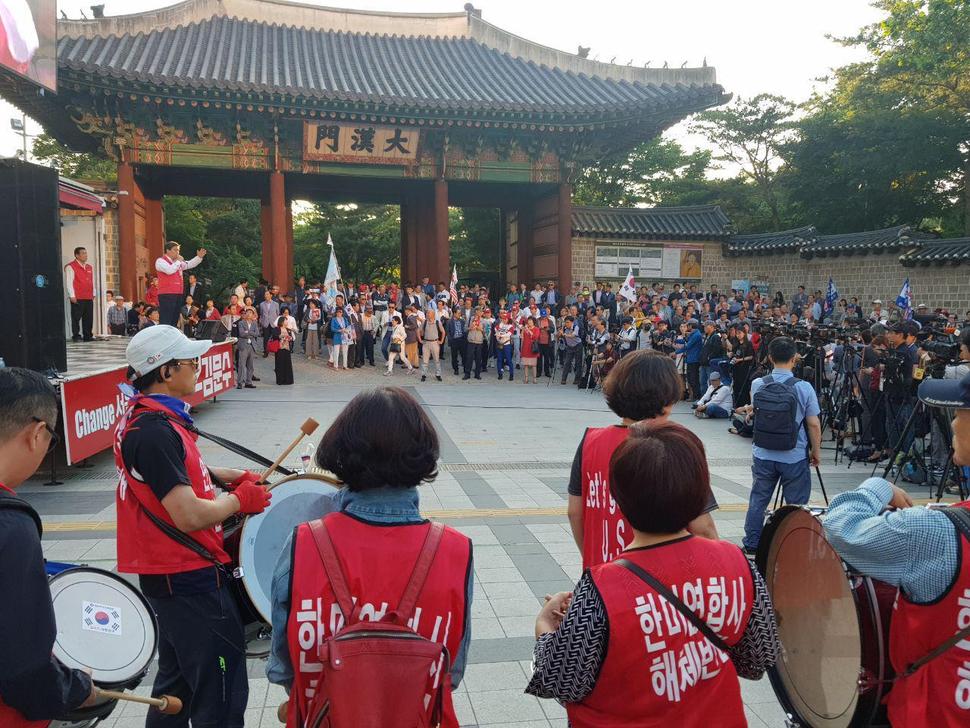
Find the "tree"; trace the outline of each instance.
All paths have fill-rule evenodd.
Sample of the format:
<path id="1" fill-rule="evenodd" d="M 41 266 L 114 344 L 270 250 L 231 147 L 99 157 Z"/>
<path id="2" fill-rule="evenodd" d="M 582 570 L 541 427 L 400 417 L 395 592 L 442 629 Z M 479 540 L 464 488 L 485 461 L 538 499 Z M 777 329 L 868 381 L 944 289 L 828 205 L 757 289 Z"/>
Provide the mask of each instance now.
<path id="1" fill-rule="evenodd" d="M 669 200 L 684 194 L 703 181 L 711 156 L 709 152 L 702 150 L 688 153 L 676 142 L 658 137 L 638 145 L 628 154 L 619 158 L 606 160 L 583 169 L 574 185 L 573 204 L 597 206 L 633 206 L 671 204 Z"/>
<path id="2" fill-rule="evenodd" d="M 35 138 L 32 145 L 32 154 L 35 159 L 43 162 L 53 167 L 66 177 L 78 180 L 113 182 L 117 179 L 117 164 L 111 161 L 90 153 L 77 153 L 71 151 L 47 133 L 43 133 Z"/>
<path id="3" fill-rule="evenodd" d="M 885 19 L 864 28 L 854 37 L 840 39 L 843 44 L 864 47 L 872 54 L 873 62 L 864 65 L 857 75 L 872 86 L 895 100 L 894 107 L 930 110 L 966 120 L 970 117 L 970 4 L 965 0 L 877 0 L 874 4 L 886 12 Z M 953 191 L 962 200 L 963 231 L 970 236 L 970 133 L 960 141 L 959 150 L 963 159 L 962 171 Z"/>
<path id="4" fill-rule="evenodd" d="M 782 226 L 783 199 L 776 183 L 779 168 L 782 163 L 781 150 L 784 144 L 791 139 L 795 106 L 793 102 L 777 95 L 761 94 L 747 100 L 739 100 L 727 108 L 711 110 L 698 115 L 690 130 L 701 135 L 719 152 L 714 157 L 715 161 L 728 163 L 737 169 L 740 177 L 754 185 L 770 216 L 770 224 L 777 229 Z"/>

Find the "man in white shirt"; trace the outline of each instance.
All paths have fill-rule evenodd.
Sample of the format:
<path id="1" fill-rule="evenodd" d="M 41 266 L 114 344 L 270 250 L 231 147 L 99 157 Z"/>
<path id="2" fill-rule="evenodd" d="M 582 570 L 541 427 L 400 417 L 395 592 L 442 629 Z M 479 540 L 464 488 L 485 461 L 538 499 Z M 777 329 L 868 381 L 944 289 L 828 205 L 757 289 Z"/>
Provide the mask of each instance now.
<path id="1" fill-rule="evenodd" d="M 88 262 L 88 253 L 84 247 L 76 247 L 74 251 L 74 257 L 64 269 L 65 290 L 70 301 L 70 309 L 73 341 L 93 341 L 93 322 L 94 300 L 96 293 L 93 268 Z"/>
<path id="2" fill-rule="evenodd" d="M 159 286 L 159 303 L 160 323 L 166 325 L 177 326 L 178 322 L 180 309 L 184 302 L 184 287 L 183 272 L 196 267 L 201 263 L 207 252 L 204 248 L 198 249 L 195 257 L 188 261 L 184 260 L 180 253 L 180 243 L 173 241 L 167 241 L 164 247 L 164 254 L 155 261 L 155 268 L 158 274 Z"/>
<path id="3" fill-rule="evenodd" d="M 709 386 L 706 392 L 694 406 L 695 417 L 703 418 L 728 418 L 733 408 L 731 388 L 722 384 L 720 372 L 714 371 L 709 376 Z"/>

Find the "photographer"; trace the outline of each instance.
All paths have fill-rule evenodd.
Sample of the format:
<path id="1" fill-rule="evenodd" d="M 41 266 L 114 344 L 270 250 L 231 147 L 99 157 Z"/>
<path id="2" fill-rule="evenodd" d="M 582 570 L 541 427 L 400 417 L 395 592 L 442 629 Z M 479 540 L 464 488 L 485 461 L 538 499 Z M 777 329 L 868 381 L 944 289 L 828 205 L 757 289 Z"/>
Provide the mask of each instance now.
<path id="1" fill-rule="evenodd" d="M 879 365 L 881 382 L 886 408 L 885 417 L 888 449 L 884 449 L 880 454 L 879 461 L 888 458 L 895 447 L 902 454 L 908 452 L 913 440 L 913 431 L 911 427 L 906 437 L 905 442 L 901 442 L 904 430 L 913 410 L 913 377 L 917 362 L 916 350 L 906 342 L 907 335 L 916 335 L 916 323 L 908 321 L 894 323 L 887 334 L 889 349 Z"/>
<path id="2" fill-rule="evenodd" d="M 795 379 L 792 370 L 797 360 L 795 343 L 790 337 L 777 337 L 768 345 L 768 355 L 773 368 L 771 374 L 752 382 L 751 388 L 754 411 L 752 456 L 753 482 L 745 524 L 745 534 L 742 546 L 746 553 L 755 554 L 764 524 L 764 512 L 776 486 L 780 484 L 786 504 L 806 504 L 811 492 L 811 466 L 818 466 L 820 459 L 821 427 L 819 418 L 820 408 L 815 391 L 808 382 Z"/>
<path id="3" fill-rule="evenodd" d="M 829 542 L 846 562 L 863 574 L 899 588 L 890 627 L 891 661 L 897 675 L 887 699 L 889 722 L 894 726 L 966 726 L 968 713 L 965 666 L 970 657 L 966 620 L 962 618 L 970 582 L 970 508 L 965 501 L 945 509 L 916 508 L 905 491 L 880 478 L 870 478 L 855 490 L 834 497 L 823 524 Z M 970 376 L 959 380 L 930 380 L 920 384 L 918 396 L 927 406 L 956 409 L 952 423 L 954 463 L 961 466 L 970 465 Z M 963 639 L 947 646 L 950 640 L 961 635 Z M 942 647 L 940 654 L 924 659 Z"/>
<path id="4" fill-rule="evenodd" d="M 949 449 L 946 441 L 949 435 L 937 418 L 931 418 L 931 427 L 930 431 L 931 443 L 930 447 L 932 467 L 932 473 L 937 481 L 943 477 L 949 456 Z M 959 380 L 970 374 L 970 330 L 965 330 L 960 338 L 958 359 L 960 363 L 943 363 L 942 378 L 946 380 Z M 947 492 L 952 492 L 951 487 L 947 486 Z M 947 356 L 950 361 L 957 357 Z M 939 378 L 935 373 L 933 378 Z"/>
<path id="5" fill-rule="evenodd" d="M 708 321 L 704 323 L 703 332 L 704 339 L 700 356 L 700 367 L 699 378 L 702 383 L 709 381 L 712 367 L 712 361 L 724 358 L 724 348 L 721 337 L 716 324 L 712 321 Z"/>

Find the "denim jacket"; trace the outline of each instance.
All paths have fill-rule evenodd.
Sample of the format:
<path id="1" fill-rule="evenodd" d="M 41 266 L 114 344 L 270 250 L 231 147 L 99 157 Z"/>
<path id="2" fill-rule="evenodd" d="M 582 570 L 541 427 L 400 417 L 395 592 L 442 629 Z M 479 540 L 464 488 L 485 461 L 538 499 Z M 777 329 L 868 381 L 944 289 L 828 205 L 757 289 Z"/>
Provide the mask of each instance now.
<path id="1" fill-rule="evenodd" d="M 420 523 L 425 521 L 419 510 L 419 494 L 417 488 L 403 488 L 384 487 L 357 492 L 344 488 L 335 495 L 334 510 L 352 515 L 361 520 L 373 523 Z M 289 691 L 294 675 L 288 651 L 286 631 L 290 608 L 289 598 L 292 546 L 292 532 L 280 553 L 272 580 L 272 645 L 265 672 L 270 682 L 282 685 Z M 457 688 L 463 678 L 471 636 L 471 607 L 473 596 L 473 564 L 468 573 L 465 597 L 465 631 L 457 655 L 453 656 L 451 669 L 452 687 Z"/>

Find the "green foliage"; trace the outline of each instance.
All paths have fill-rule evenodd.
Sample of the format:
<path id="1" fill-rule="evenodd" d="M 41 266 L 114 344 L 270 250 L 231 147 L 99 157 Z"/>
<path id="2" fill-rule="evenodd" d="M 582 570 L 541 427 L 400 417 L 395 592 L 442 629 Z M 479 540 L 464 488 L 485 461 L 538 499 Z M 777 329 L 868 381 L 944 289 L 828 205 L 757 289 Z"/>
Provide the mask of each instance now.
<path id="1" fill-rule="evenodd" d="M 93 181 L 114 182 L 117 177 L 117 165 L 111 161 L 89 153 L 76 153 L 69 150 L 59 142 L 45 132 L 34 139 L 31 153 L 33 158 L 57 169 L 62 176 L 81 181 Z"/>

